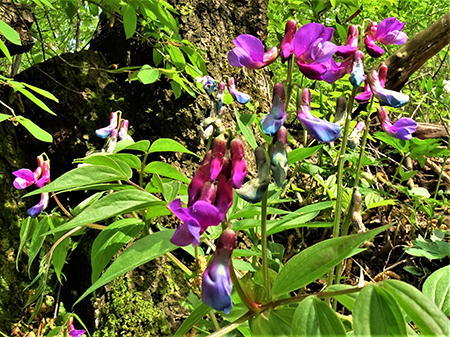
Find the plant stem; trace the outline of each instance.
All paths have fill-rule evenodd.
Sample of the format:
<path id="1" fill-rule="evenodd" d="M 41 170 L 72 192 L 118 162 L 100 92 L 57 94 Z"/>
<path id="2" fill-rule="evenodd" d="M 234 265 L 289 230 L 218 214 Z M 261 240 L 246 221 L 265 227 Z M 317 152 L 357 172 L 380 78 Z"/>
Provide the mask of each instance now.
<path id="1" fill-rule="evenodd" d="M 165 254 L 168 258 L 172 261 L 190 277 L 192 277 L 192 271 L 187 268 L 184 264 L 175 257 L 172 253 L 169 252 Z"/>
<path id="2" fill-rule="evenodd" d="M 211 309 L 209 313 L 210 318 L 212 321 L 216 330 L 216 331 L 221 329 L 220 328 L 220 327 L 216 318 L 214 311 Z"/>
<path id="3" fill-rule="evenodd" d="M 257 310 L 258 309 L 258 305 L 245 293 L 241 286 L 233 265 L 232 259 L 231 258 L 229 270 L 231 280 L 233 285 L 241 300 L 246 306 L 249 310 L 253 312 Z"/>
<path id="4" fill-rule="evenodd" d="M 394 184 L 394 182 L 397 176 L 399 170 L 402 165 L 402 164 L 404 160 L 409 154 L 409 153 L 406 155 L 402 156 L 401 160 L 395 172 L 388 190 L 387 194 L 389 195 L 391 191 Z"/>
<path id="5" fill-rule="evenodd" d="M 144 172 L 146 165 L 146 161 L 149 154 L 149 152 L 146 152 L 143 159 L 141 163 L 141 169 L 139 171 L 139 186 L 143 188 L 143 182 Z"/>
<path id="6" fill-rule="evenodd" d="M 265 300 L 268 301 L 270 300 L 270 292 L 271 294 L 270 284 L 268 262 L 267 234 L 267 208 L 268 192 L 267 188 L 262 199 L 261 212 L 261 239 L 262 261 L 262 266 L 264 283 L 265 293 Z"/>

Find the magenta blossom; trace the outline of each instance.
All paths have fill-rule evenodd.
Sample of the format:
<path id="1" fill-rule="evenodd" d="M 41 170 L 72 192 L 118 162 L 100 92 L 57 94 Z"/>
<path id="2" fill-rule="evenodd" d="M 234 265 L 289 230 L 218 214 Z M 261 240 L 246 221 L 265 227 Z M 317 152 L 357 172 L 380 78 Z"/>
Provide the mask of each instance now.
<path id="1" fill-rule="evenodd" d="M 69 334 L 70 337 L 83 337 L 86 331 L 81 329 L 82 330 L 78 330 L 74 328 L 73 321 L 73 317 L 70 317 L 69 320 L 68 330 Z"/>
<path id="2" fill-rule="evenodd" d="M 247 94 L 239 91 L 235 88 L 235 82 L 233 77 L 231 77 L 228 82 L 228 89 L 233 98 L 238 102 L 242 104 L 245 104 L 249 102 L 250 98 L 251 97 Z"/>
<path id="3" fill-rule="evenodd" d="M 277 132 L 274 137 L 273 141 L 274 145 L 273 148 L 273 152 L 271 162 L 271 168 L 273 175 L 275 181 L 278 187 L 281 187 L 286 179 L 288 167 L 289 167 L 287 157 L 286 147 L 287 143 L 287 130 L 283 125 Z"/>
<path id="4" fill-rule="evenodd" d="M 118 134 L 119 139 L 124 140 L 128 140 L 133 141 L 132 137 L 129 134 L 128 136 L 128 131 L 129 121 L 125 119 L 126 120 L 123 120 L 120 128 Z"/>
<path id="5" fill-rule="evenodd" d="M 333 83 L 350 71 L 351 59 L 346 59 L 341 63 L 337 63 L 332 56 L 337 50 L 336 45 L 331 42 L 334 29 L 318 23 L 308 23 L 300 28 L 295 35 L 294 40 L 294 51 L 297 58 L 297 63 L 301 72 L 307 77 L 314 80 L 323 80 L 329 83 Z"/>
<path id="6" fill-rule="evenodd" d="M 278 55 L 277 47 L 271 48 L 268 52 L 264 53 L 264 46 L 260 40 L 254 36 L 246 34 L 238 36 L 233 42 L 236 47 L 228 53 L 228 59 L 231 66 L 238 67 L 245 66 L 246 68 L 253 69 L 259 69 L 275 61 Z"/>
<path id="7" fill-rule="evenodd" d="M 34 172 L 28 169 L 21 169 L 13 172 L 13 173 L 16 177 L 13 183 L 14 187 L 17 189 L 23 189 L 30 186 L 35 183 L 41 174 L 42 170 L 39 166 Z"/>
<path id="8" fill-rule="evenodd" d="M 35 218 L 48 206 L 49 198 L 49 194 L 47 193 L 41 193 L 41 198 L 39 203 L 32 207 L 27 210 L 27 214 L 33 218 Z"/>
<path id="9" fill-rule="evenodd" d="M 232 177 L 233 187 L 237 189 L 241 187 L 244 179 L 247 173 L 247 169 L 244 150 L 242 141 L 238 138 L 234 138 L 230 144 L 230 149 L 232 164 Z"/>
<path id="10" fill-rule="evenodd" d="M 376 33 L 376 40 L 385 45 L 393 44 L 400 45 L 404 44 L 407 40 L 407 34 L 401 31 L 404 27 L 406 23 L 402 23 L 394 17 L 383 19 L 378 26 Z"/>
<path id="11" fill-rule="evenodd" d="M 180 199 L 176 199 L 171 202 L 169 208 L 183 223 L 180 227 L 179 226 L 170 240 L 171 243 L 178 246 L 185 246 L 190 244 L 195 245 L 200 243 L 200 235 L 210 226 L 217 226 L 221 221 L 220 213 L 217 207 L 206 201 L 202 200 L 196 201 L 191 207 L 185 208 L 182 207 Z"/>
<path id="12" fill-rule="evenodd" d="M 385 89 L 382 85 L 377 71 L 373 69 L 370 77 L 369 75 L 368 81 L 371 87 L 373 94 L 380 100 L 381 104 L 396 108 L 404 106 L 409 100 L 409 96 L 405 94 L 391 90 Z"/>
<path id="13" fill-rule="evenodd" d="M 382 106 L 378 111 L 378 116 L 381 122 L 382 129 L 391 136 L 400 140 L 408 140 L 412 138 L 412 133 L 414 133 L 417 127 L 417 123 L 413 119 L 404 117 L 399 119 L 393 125 L 390 121 L 387 115 L 386 109 Z"/>
<path id="14" fill-rule="evenodd" d="M 343 58 L 346 58 L 353 55 L 356 51 L 358 47 L 358 30 L 356 26 L 352 25 L 349 26 L 347 42 L 345 46 L 337 46 L 336 55 L 337 55 Z"/>
<path id="15" fill-rule="evenodd" d="M 213 140 L 212 149 L 212 154 L 210 166 L 210 180 L 212 181 L 216 180 L 222 169 L 227 142 L 223 133 Z"/>
<path id="16" fill-rule="evenodd" d="M 117 111 L 111 113 L 110 123 L 109 126 L 99 129 L 98 129 L 95 131 L 96 135 L 103 139 L 105 139 L 110 135 L 113 130 L 117 128 L 118 124 L 118 113 Z"/>
<path id="17" fill-rule="evenodd" d="M 285 31 L 285 35 L 282 41 L 280 49 L 280 55 L 282 63 L 283 63 L 287 60 L 293 55 L 294 51 L 294 42 L 293 44 L 295 34 L 298 28 L 297 26 L 297 22 L 294 20 L 289 20 L 286 24 Z"/>
<path id="18" fill-rule="evenodd" d="M 375 58 L 377 58 L 381 56 L 384 52 L 384 50 L 375 43 L 375 39 L 377 30 L 377 23 L 373 22 L 370 22 L 367 29 L 366 34 L 364 41 L 366 48 L 367 53 L 371 56 Z"/>
<path id="19" fill-rule="evenodd" d="M 42 176 L 36 181 L 36 185 L 38 188 L 42 188 L 45 185 L 50 181 L 50 169 L 49 164 L 50 166 L 49 160 L 44 161 L 41 155 L 40 157 L 39 155 L 38 160 L 39 164 L 42 171 Z"/>
<path id="20" fill-rule="evenodd" d="M 272 108 L 269 114 L 261 119 L 260 124 L 262 130 L 267 136 L 273 137 L 278 130 L 284 123 L 286 118 L 285 103 L 285 89 L 283 83 L 278 83 L 274 85 L 273 96 Z"/>
<path id="21" fill-rule="evenodd" d="M 310 111 L 310 92 L 308 88 L 304 88 L 302 92 L 300 101 L 297 107 L 298 117 L 300 121 L 304 127 L 310 134 L 312 138 L 320 142 L 324 143 L 328 143 L 337 140 L 341 135 L 341 128 L 339 125 L 323 120 L 312 115 Z"/>
<path id="22" fill-rule="evenodd" d="M 370 88 L 370 85 L 367 80 L 367 76 L 366 75 L 365 86 L 364 91 L 355 97 L 355 100 L 360 104 L 367 104 L 372 96 L 372 92 Z"/>
<path id="23" fill-rule="evenodd" d="M 231 257 L 236 241 L 236 233 L 231 229 L 226 229 L 221 235 L 215 252 L 211 261 L 203 274 L 202 283 L 202 302 L 218 311 L 222 311 L 226 314 L 229 313 L 233 306 L 231 297 L 232 285 L 230 277 L 230 267 Z"/>

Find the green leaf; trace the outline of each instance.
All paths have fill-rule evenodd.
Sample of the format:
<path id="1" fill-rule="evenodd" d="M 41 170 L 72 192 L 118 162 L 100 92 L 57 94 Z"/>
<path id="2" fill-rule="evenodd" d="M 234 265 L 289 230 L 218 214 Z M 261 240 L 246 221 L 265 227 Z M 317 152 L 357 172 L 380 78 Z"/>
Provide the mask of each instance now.
<path id="1" fill-rule="evenodd" d="M 433 82 L 432 77 L 429 77 L 429 78 L 426 85 L 427 93 L 430 94 L 432 90 L 433 86 Z"/>
<path id="2" fill-rule="evenodd" d="M 299 304 L 294 314 L 292 322 L 292 336 L 298 337 L 303 336 L 307 337 L 314 336 L 341 336 L 345 337 L 346 333 L 343 324 L 335 312 L 326 304 L 315 296 L 309 296 Z"/>
<path id="3" fill-rule="evenodd" d="M 376 285 L 368 285 L 361 291 L 356 299 L 353 312 L 353 323 L 354 333 L 356 337 L 385 336 L 407 336 L 406 324 L 401 311 L 396 301 L 389 292 Z"/>
<path id="4" fill-rule="evenodd" d="M 157 173 L 161 176 L 163 176 L 178 180 L 185 183 L 189 184 L 190 180 L 172 166 L 166 163 L 155 161 L 150 163 L 146 166 L 144 171 L 148 173 Z"/>
<path id="5" fill-rule="evenodd" d="M 119 153 L 114 155 L 110 154 L 109 157 L 113 158 L 113 159 L 124 162 L 132 168 L 139 170 L 141 169 L 141 163 L 140 158 L 136 156 L 128 153 Z"/>
<path id="6" fill-rule="evenodd" d="M 341 25 L 337 23 L 336 24 L 336 28 L 339 35 L 339 37 L 342 41 L 346 41 L 347 39 L 347 30 Z"/>
<path id="7" fill-rule="evenodd" d="M 64 174 L 52 182 L 40 189 L 30 192 L 23 197 L 26 197 L 46 192 L 54 192 L 66 190 L 78 187 L 102 183 L 121 180 L 127 180 L 127 177 L 121 172 L 108 166 L 94 165 L 89 165 L 76 168 Z"/>
<path id="8" fill-rule="evenodd" d="M 30 275 L 31 266 L 34 260 L 39 253 L 45 239 L 45 235 L 42 235 L 49 229 L 49 216 L 44 216 L 39 222 L 37 227 L 33 231 L 31 242 L 28 255 L 29 255 L 28 266 L 28 274 Z"/>
<path id="9" fill-rule="evenodd" d="M 385 280 L 380 286 L 387 290 L 395 299 L 399 305 L 406 313 L 408 315 L 424 336 L 450 336 L 450 326 L 448 318 L 445 315 L 437 306 L 434 302 L 416 288 L 403 282 L 396 280 Z"/>
<path id="10" fill-rule="evenodd" d="M 403 156 L 408 150 L 409 144 L 410 143 L 403 140 L 399 140 L 395 138 L 388 135 L 387 133 L 383 132 L 377 132 L 373 134 L 373 137 L 378 139 L 387 144 L 390 145 L 396 149 L 396 152 L 401 153 Z"/>
<path id="11" fill-rule="evenodd" d="M 178 70 L 182 71 L 185 67 L 186 63 L 185 58 L 179 47 L 169 44 L 167 47 L 168 52 L 170 56 L 172 62 Z"/>
<path id="12" fill-rule="evenodd" d="M 254 151 L 258 145 L 257 144 L 254 136 L 249 126 L 245 125 L 241 120 L 241 116 L 235 107 L 234 109 L 237 123 L 239 130 L 244 136 L 244 137 L 252 148 Z"/>
<path id="13" fill-rule="evenodd" d="M 146 0 L 141 2 L 151 10 L 162 24 L 175 33 L 179 32 L 178 31 L 178 27 L 177 23 L 173 17 L 162 5 L 161 1 L 156 2 L 146 1 Z"/>
<path id="14" fill-rule="evenodd" d="M 269 323 L 271 330 L 271 336 L 276 336 L 291 337 L 292 331 L 292 322 L 294 313 L 296 308 L 290 308 L 286 307 L 284 308 L 278 308 L 275 310 L 272 308 L 269 309 Z"/>
<path id="15" fill-rule="evenodd" d="M 161 62 L 163 60 L 163 56 L 159 50 L 158 49 L 160 48 L 154 47 L 153 50 L 153 59 L 155 66 L 158 66 Z"/>
<path id="16" fill-rule="evenodd" d="M 302 148 L 296 149 L 288 153 L 288 161 L 291 165 L 292 164 L 305 159 L 309 157 L 315 153 L 321 148 L 325 145 L 321 144 L 310 148 Z"/>
<path id="17" fill-rule="evenodd" d="M 178 181 L 169 181 L 171 182 L 163 183 L 163 196 L 165 200 L 169 203 L 175 199 L 180 189 L 180 184 L 182 184 Z"/>
<path id="18" fill-rule="evenodd" d="M 22 116 L 18 116 L 17 115 L 16 120 L 18 122 L 28 130 L 35 138 L 44 142 L 49 142 L 50 144 L 53 140 L 52 135 L 45 131 L 35 124 L 30 120 Z"/>
<path id="19" fill-rule="evenodd" d="M 366 232 L 348 236 L 329 239 L 318 243 L 302 251 L 289 260 L 281 270 L 274 282 L 272 293 L 275 297 L 303 287 L 323 276 L 326 272 L 343 260 L 355 254 L 355 249 L 364 242 L 369 240 L 381 232 L 388 228 L 388 225 Z M 301 275 L 297 271 L 302 270 Z"/>
<path id="20" fill-rule="evenodd" d="M 171 81 L 170 83 L 176 100 L 178 98 L 181 96 L 181 88 L 180 84 L 174 81 Z"/>
<path id="21" fill-rule="evenodd" d="M 22 222 L 20 230 L 20 243 L 17 255 L 16 262 L 16 268 L 18 271 L 18 267 L 19 259 L 25 245 L 30 239 L 34 230 L 38 227 L 38 222 L 37 218 L 33 218 L 29 216 L 24 220 Z"/>
<path id="22" fill-rule="evenodd" d="M 188 318 L 186 318 L 176 332 L 173 337 L 181 337 L 188 333 L 190 329 L 206 315 L 211 309 L 208 305 L 201 303 L 191 312 L 191 313 Z"/>
<path id="23" fill-rule="evenodd" d="M 441 259 L 447 256 L 450 256 L 450 243 L 443 241 L 427 241 L 419 234 L 418 238 L 413 242 L 413 247 L 409 247 L 405 248 L 406 253 L 415 256 L 420 256 L 424 257 L 428 259 Z"/>
<path id="24" fill-rule="evenodd" d="M 197 156 L 196 154 L 186 149 L 185 147 L 174 140 L 166 138 L 160 138 L 153 143 L 150 148 L 149 153 L 160 152 L 178 152 L 187 153 L 192 155 Z"/>
<path id="25" fill-rule="evenodd" d="M 130 140 L 120 140 L 116 145 L 116 149 L 115 147 L 114 153 L 125 150 L 134 150 L 138 151 L 147 152 L 150 146 L 150 141 L 146 140 L 142 140 L 137 142 L 133 142 Z"/>
<path id="26" fill-rule="evenodd" d="M 160 77 L 160 72 L 159 70 L 148 65 L 144 65 L 138 73 L 138 77 L 140 81 L 144 84 L 148 84 L 153 83 L 159 79 Z"/>
<path id="27" fill-rule="evenodd" d="M 268 336 L 268 332 L 272 330 L 269 323 L 268 318 L 263 315 L 259 314 L 249 319 L 249 324 L 252 337 L 266 337 Z"/>
<path id="28" fill-rule="evenodd" d="M 408 191 L 411 196 L 417 196 L 423 198 L 430 198 L 431 195 L 430 194 L 427 189 L 426 189 L 422 187 L 415 187 Z"/>
<path id="29" fill-rule="evenodd" d="M 93 284 L 97 280 L 103 270 L 108 264 L 116 253 L 142 230 L 144 223 L 139 219 L 132 218 L 134 219 L 122 219 L 111 224 L 99 233 L 92 245 L 91 254 L 92 271 L 91 278 Z"/>
<path id="30" fill-rule="evenodd" d="M 59 100 L 51 93 L 47 91 L 29 84 L 22 82 L 23 85 L 29 88 L 43 96 L 54 101 L 59 103 Z"/>
<path id="31" fill-rule="evenodd" d="M 354 304 L 358 295 L 358 293 L 349 293 L 347 294 L 334 296 L 334 298 L 347 308 L 348 310 L 353 311 Z M 334 292 L 351 289 L 354 289 L 355 287 L 350 285 L 342 284 L 336 284 L 330 286 L 326 288 L 325 292 Z"/>
<path id="32" fill-rule="evenodd" d="M 114 192 L 102 198 L 88 207 L 80 214 L 65 224 L 46 233 L 47 234 L 70 230 L 76 227 L 85 225 L 110 218 L 119 215 L 130 212 L 147 208 L 154 205 L 166 204 L 164 203 L 150 193 L 135 189 L 133 190 L 125 190 Z"/>
<path id="33" fill-rule="evenodd" d="M 56 116 L 56 114 L 42 101 L 27 90 L 22 88 L 19 88 L 15 90 L 19 92 L 20 92 L 34 103 L 45 111 L 51 114 Z"/>
<path id="34" fill-rule="evenodd" d="M 12 63 L 12 58 L 10 54 L 8 49 L 2 40 L 0 38 L 0 49 L 7 58 L 10 63 Z"/>
<path id="35" fill-rule="evenodd" d="M 197 51 L 190 47 L 183 45 L 180 47 L 184 53 L 188 55 L 188 57 L 192 64 L 196 67 L 201 71 L 203 75 L 207 75 L 207 70 L 205 61 L 203 58 Z"/>
<path id="36" fill-rule="evenodd" d="M 126 38 L 127 39 L 128 39 L 133 36 L 136 30 L 137 22 L 137 18 L 135 8 L 130 4 L 126 4 L 128 5 L 122 6 L 123 22 Z"/>
<path id="37" fill-rule="evenodd" d="M 178 248 L 169 241 L 174 233 L 174 230 L 165 230 L 146 236 L 139 240 L 129 247 L 121 254 L 117 258 L 95 283 L 83 293 L 83 295 L 73 304 L 75 305 L 92 292 L 125 273 L 140 266 L 161 255 Z"/>
<path id="38" fill-rule="evenodd" d="M 18 33 L 10 26 L 2 20 L 0 20 L 0 33 L 8 40 L 12 43 L 17 45 L 21 45 L 20 37 Z"/>
<path id="39" fill-rule="evenodd" d="M 59 242 L 53 252 L 52 257 L 52 261 L 51 261 L 58 279 L 60 283 L 62 283 L 61 274 L 62 274 L 62 270 L 66 261 L 66 258 L 68 253 L 68 249 L 70 241 L 70 237 L 67 237 L 60 242 Z M 65 220 L 61 218 L 51 218 L 51 226 L 58 226 L 65 222 Z M 54 244 L 62 237 L 63 233 L 58 233 L 54 235 L 53 243 Z"/>
<path id="40" fill-rule="evenodd" d="M 445 315 L 450 316 L 450 265 L 449 265 L 436 271 L 427 278 L 423 285 L 423 293 L 427 296 L 443 311 Z"/>
<path id="41" fill-rule="evenodd" d="M 117 159 L 114 155 L 110 155 L 106 153 L 99 153 L 97 154 L 91 154 L 84 158 L 74 160 L 74 163 L 81 163 L 94 165 L 99 166 L 106 166 L 111 168 L 122 173 L 127 179 L 131 178 L 132 174 L 132 170 L 126 163 L 122 161 Z"/>

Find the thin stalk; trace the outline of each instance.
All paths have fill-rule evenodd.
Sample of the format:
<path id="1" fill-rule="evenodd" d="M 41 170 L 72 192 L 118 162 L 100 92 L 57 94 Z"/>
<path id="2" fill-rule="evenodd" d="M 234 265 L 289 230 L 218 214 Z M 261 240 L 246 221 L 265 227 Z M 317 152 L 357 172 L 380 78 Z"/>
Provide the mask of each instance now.
<path id="1" fill-rule="evenodd" d="M 189 269 L 180 261 L 172 254 L 169 252 L 165 254 L 168 258 L 184 271 L 189 277 L 192 277 L 192 271 Z"/>
<path id="2" fill-rule="evenodd" d="M 221 329 L 220 328 L 220 327 L 218 323 L 217 319 L 213 310 L 211 309 L 209 313 L 209 316 L 214 325 L 214 326 L 216 330 L 216 331 Z"/>
<path id="3" fill-rule="evenodd" d="M 141 169 L 139 171 L 139 186 L 143 188 L 143 182 L 144 172 L 146 164 L 146 161 L 149 154 L 150 153 L 146 152 L 143 159 L 141 163 Z"/>
<path id="4" fill-rule="evenodd" d="M 387 192 L 388 196 L 389 195 L 391 191 L 400 168 L 402 165 L 404 160 L 409 154 L 409 153 L 406 155 L 402 156 L 401 160 L 396 170 L 392 179 L 392 181 Z"/>
<path id="5" fill-rule="evenodd" d="M 444 157 L 442 168 L 439 175 L 435 191 L 434 195 L 434 199 L 438 198 L 437 197 L 438 192 L 439 188 L 442 178 L 444 171 L 445 165 L 449 157 L 447 156 L 448 157 Z M 449 144 L 450 146 L 450 143 Z"/>
<path id="6" fill-rule="evenodd" d="M 73 218 L 73 217 L 61 203 L 54 192 L 52 192 L 52 195 L 54 199 L 63 212 L 71 219 Z"/>
<path id="7" fill-rule="evenodd" d="M 241 286 L 233 265 L 232 259 L 231 258 L 229 270 L 231 280 L 233 285 L 239 296 L 241 300 L 246 306 L 249 310 L 253 312 L 257 310 L 258 309 L 258 305 L 245 293 Z"/>
<path id="8" fill-rule="evenodd" d="M 265 300 L 268 301 L 270 300 L 270 293 L 271 293 L 269 276 L 268 259 L 267 236 L 267 210 L 268 192 L 267 188 L 262 199 L 261 212 L 261 239 L 262 261 L 262 266 L 264 283 L 265 293 Z"/>
<path id="9" fill-rule="evenodd" d="M 286 88 L 285 107 L 285 111 L 289 110 L 288 109 L 290 100 L 292 93 L 293 88 L 292 83 L 292 77 L 294 61 L 294 58 L 291 56 L 288 60 L 287 76 L 286 81 L 287 85 Z"/>

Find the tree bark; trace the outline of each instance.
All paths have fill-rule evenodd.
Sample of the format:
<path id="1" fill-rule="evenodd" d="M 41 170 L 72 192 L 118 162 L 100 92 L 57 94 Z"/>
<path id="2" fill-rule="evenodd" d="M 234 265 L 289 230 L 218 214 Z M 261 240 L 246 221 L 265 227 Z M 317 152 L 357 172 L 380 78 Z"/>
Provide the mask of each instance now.
<path id="1" fill-rule="evenodd" d="M 423 64 L 450 43 L 450 12 L 448 12 L 436 22 L 410 39 L 409 41 L 386 60 L 385 62 L 389 69 L 386 82 L 386 88 L 398 91 L 404 86 L 413 73 L 419 69 Z"/>

